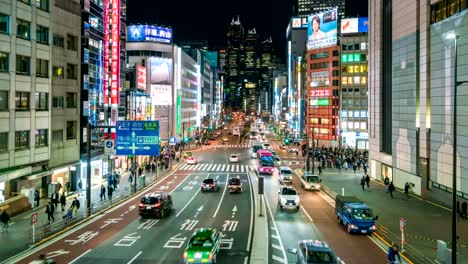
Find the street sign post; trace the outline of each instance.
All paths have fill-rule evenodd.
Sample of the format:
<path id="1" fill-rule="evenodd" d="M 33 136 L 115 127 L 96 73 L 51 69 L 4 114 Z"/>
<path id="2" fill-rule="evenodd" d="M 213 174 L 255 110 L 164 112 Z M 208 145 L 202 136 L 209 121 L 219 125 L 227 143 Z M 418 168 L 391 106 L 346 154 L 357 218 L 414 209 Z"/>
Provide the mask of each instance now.
<path id="1" fill-rule="evenodd" d="M 32 231 L 32 243 L 35 243 L 35 226 L 38 220 L 38 213 L 34 213 L 31 215 Z"/>
<path id="2" fill-rule="evenodd" d="M 107 155 L 114 155 L 115 151 L 114 141 L 112 140 L 105 140 L 104 147 L 104 153 Z"/>
<path id="3" fill-rule="evenodd" d="M 176 145 L 177 141 L 177 138 L 173 136 L 174 137 L 170 137 L 169 141 L 169 145 L 174 146 L 172 145 Z"/>
<path id="4" fill-rule="evenodd" d="M 116 128 L 116 155 L 133 155 L 154 156 L 158 156 L 160 151 L 159 121 L 117 121 Z"/>
<path id="5" fill-rule="evenodd" d="M 402 254 L 405 250 L 404 251 L 405 239 L 405 233 L 404 233 L 406 225 L 406 220 L 404 218 L 400 218 L 400 222 L 401 238 L 401 250 Z"/>

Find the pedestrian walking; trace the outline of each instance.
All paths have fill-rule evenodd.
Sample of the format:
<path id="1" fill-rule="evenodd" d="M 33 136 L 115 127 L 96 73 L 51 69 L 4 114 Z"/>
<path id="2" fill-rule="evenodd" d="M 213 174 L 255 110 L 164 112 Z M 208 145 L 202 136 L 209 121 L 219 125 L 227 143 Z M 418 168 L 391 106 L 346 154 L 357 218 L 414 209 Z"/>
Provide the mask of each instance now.
<path id="1" fill-rule="evenodd" d="M 105 189 L 104 185 L 101 185 L 100 196 L 101 201 L 104 200 L 105 200 L 106 193 L 106 189 Z"/>
<path id="2" fill-rule="evenodd" d="M 73 211 L 73 215 L 76 217 L 78 213 L 79 207 L 80 209 L 80 204 L 79 200 L 75 197 L 71 205 L 70 209 L 74 210 Z"/>
<path id="3" fill-rule="evenodd" d="M 409 195 L 410 185 L 407 181 L 404 188 L 404 192 L 407 198 Z"/>
<path id="4" fill-rule="evenodd" d="M 466 201 L 463 202 L 461 207 L 463 216 L 462 217 L 463 219 L 467 219 L 467 214 L 468 206 Z"/>
<path id="5" fill-rule="evenodd" d="M 78 183 L 78 196 L 81 196 L 82 194 L 82 183 L 81 179 Z"/>
<path id="6" fill-rule="evenodd" d="M 61 191 L 63 186 L 62 185 L 60 182 L 58 182 L 56 188 L 57 188 L 57 192 L 60 193 L 60 191 Z"/>
<path id="7" fill-rule="evenodd" d="M 54 192 L 51 196 L 51 203 L 55 206 L 53 207 L 58 207 L 59 200 L 59 196 L 57 192 Z"/>
<path id="8" fill-rule="evenodd" d="M 389 183 L 390 181 L 388 176 L 385 176 L 384 183 L 385 185 L 389 185 Z"/>
<path id="9" fill-rule="evenodd" d="M 37 190 L 35 190 L 34 195 L 35 206 L 37 207 L 39 206 L 39 202 L 40 198 L 39 191 Z"/>
<path id="10" fill-rule="evenodd" d="M 46 209 L 45 214 L 46 212 L 48 219 L 48 223 L 50 224 L 51 222 L 51 218 L 53 223 L 55 221 L 53 213 L 54 213 L 54 208 L 53 204 L 49 201 L 47 205 L 46 204 Z"/>
<path id="11" fill-rule="evenodd" d="M 361 187 L 362 185 L 362 190 L 365 191 L 365 176 L 362 176 L 360 183 Z"/>
<path id="12" fill-rule="evenodd" d="M 355 175 L 357 171 L 357 166 L 355 162 L 353 165 L 353 170 Z"/>
<path id="13" fill-rule="evenodd" d="M 117 189 L 118 185 L 117 187 L 117 178 L 114 177 L 113 182 L 112 180 L 113 185 L 112 183 L 113 186 L 113 189 Z"/>
<path id="14" fill-rule="evenodd" d="M 461 211 L 460 202 L 461 201 L 457 200 L 456 205 L 456 213 L 460 216 L 458 217 L 463 218 L 462 212 Z"/>
<path id="15" fill-rule="evenodd" d="M 392 199 L 393 197 L 393 191 L 395 190 L 395 186 L 394 186 L 393 182 L 389 182 L 391 183 L 388 185 L 388 191 L 391 197 Z"/>
<path id="16" fill-rule="evenodd" d="M 365 163 L 363 166 L 364 173 L 367 174 L 367 169 L 368 171 L 367 166 Z"/>
<path id="17" fill-rule="evenodd" d="M 107 192 L 109 200 L 110 200 L 112 199 L 113 189 L 111 185 L 108 185 L 107 190 Z"/>
<path id="18" fill-rule="evenodd" d="M 322 166 L 319 165 L 318 167 L 319 173 L 319 175 L 322 175 L 322 169 L 323 171 Z"/>
<path id="19" fill-rule="evenodd" d="M 60 201 L 62 212 L 66 211 L 65 210 L 66 202 L 66 197 L 64 193 L 62 192 L 61 196 L 60 197 Z"/>
<path id="20" fill-rule="evenodd" d="M 6 211 L 4 210 L 2 210 L 2 212 L 0 216 L 1 228 L 1 232 L 8 232 L 9 223 L 10 221 L 10 217 Z"/>
<path id="21" fill-rule="evenodd" d="M 365 180 L 368 190 L 370 186 L 370 178 L 368 174 L 366 174 Z"/>
<path id="22" fill-rule="evenodd" d="M 71 185 L 69 181 L 65 183 L 65 190 L 63 190 L 67 193 L 65 194 L 68 195 L 70 191 L 71 187 Z"/>

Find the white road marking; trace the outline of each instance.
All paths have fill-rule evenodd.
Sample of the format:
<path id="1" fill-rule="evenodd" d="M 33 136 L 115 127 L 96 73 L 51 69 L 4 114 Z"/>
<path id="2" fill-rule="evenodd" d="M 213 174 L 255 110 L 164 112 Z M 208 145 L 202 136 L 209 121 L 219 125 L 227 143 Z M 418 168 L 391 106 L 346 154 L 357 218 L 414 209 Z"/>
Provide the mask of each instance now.
<path id="1" fill-rule="evenodd" d="M 276 244 L 272 244 L 272 247 L 276 249 L 281 250 L 281 247 L 280 246 Z"/>
<path id="2" fill-rule="evenodd" d="M 216 210 L 213 216 L 213 218 L 215 218 L 219 210 L 224 197 L 227 189 L 228 180 L 227 179 L 227 175 L 226 177 L 225 188 L 224 188 L 222 196 L 219 202 Z"/>
<path id="3" fill-rule="evenodd" d="M 275 261 L 283 263 L 287 263 L 288 262 L 284 259 L 275 255 L 272 255 L 272 259 Z"/>
<path id="4" fill-rule="evenodd" d="M 72 264 L 78 260 L 85 255 L 91 251 L 91 249 L 88 249 L 87 251 L 80 255 L 76 258 L 70 262 L 68 263 L 71 264 Z"/>
<path id="5" fill-rule="evenodd" d="M 131 259 L 127 264 L 131 264 L 138 256 L 142 254 L 142 251 L 141 251 Z"/>
<path id="6" fill-rule="evenodd" d="M 275 227 L 277 235 L 277 237 L 275 237 L 278 241 L 280 245 L 282 254 L 286 259 L 286 254 L 282 240 L 280 235 L 278 231 L 277 225 L 272 213 L 269 203 L 266 201 L 265 200 L 265 204 L 271 219 L 274 227 Z M 287 262 L 287 258 L 286 260 L 282 258 L 279 258 L 275 260 L 286 264 Z M 274 259 L 275 256 L 273 255 L 272 254 L 272 259 Z M 273 238 L 273 235 L 272 236 Z M 279 259 L 281 260 L 278 260 Z"/>
<path id="7" fill-rule="evenodd" d="M 201 188 L 200 187 L 197 191 L 184 207 L 176 214 L 176 217 L 178 217 L 183 211 L 193 200 L 198 194 L 200 192 Z M 205 178 L 208 178 L 210 174 L 207 174 L 209 175 Z M 187 176 L 186 180 L 188 178 Z M 178 187 L 177 185 L 176 189 Z M 173 192 L 175 190 L 174 188 Z M 185 182 L 185 179 L 184 180 Z M 172 191 L 171 192 L 172 194 Z"/>
<path id="8" fill-rule="evenodd" d="M 276 235 L 271 235 L 271 237 L 276 239 L 279 240 L 279 237 Z M 274 227 L 271 228 L 274 230 L 276 230 L 276 228 Z"/>
<path id="9" fill-rule="evenodd" d="M 300 208 L 310 221 L 313 222 L 313 219 L 312 218 L 307 212 L 301 204 L 300 207 Z"/>
<path id="10" fill-rule="evenodd" d="M 225 166 L 227 165 L 223 164 L 221 170 L 221 171 L 225 171 Z"/>
<path id="11" fill-rule="evenodd" d="M 207 170 L 211 170 L 211 168 L 213 165 L 214 164 L 210 164 L 207 168 Z"/>
<path id="12" fill-rule="evenodd" d="M 250 200 L 254 202 L 253 203 L 251 206 L 250 215 L 249 231 L 248 235 L 246 251 L 249 251 L 250 249 L 251 239 L 253 228 L 254 210 L 256 199 L 254 199 L 253 189 L 252 186 L 252 182 L 249 174 L 247 174 L 247 175 L 250 185 L 249 190 L 250 188 Z"/>

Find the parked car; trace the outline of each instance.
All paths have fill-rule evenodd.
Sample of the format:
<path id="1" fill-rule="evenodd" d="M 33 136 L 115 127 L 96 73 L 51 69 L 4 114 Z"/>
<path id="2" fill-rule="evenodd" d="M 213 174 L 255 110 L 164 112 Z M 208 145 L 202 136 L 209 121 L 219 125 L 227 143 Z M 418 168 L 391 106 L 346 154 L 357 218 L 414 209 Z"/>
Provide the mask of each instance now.
<path id="1" fill-rule="evenodd" d="M 169 214 L 172 209 L 172 196 L 165 192 L 157 191 L 144 196 L 140 199 L 139 208 L 139 216 L 156 216 L 160 218 L 164 217 L 165 215 Z"/>

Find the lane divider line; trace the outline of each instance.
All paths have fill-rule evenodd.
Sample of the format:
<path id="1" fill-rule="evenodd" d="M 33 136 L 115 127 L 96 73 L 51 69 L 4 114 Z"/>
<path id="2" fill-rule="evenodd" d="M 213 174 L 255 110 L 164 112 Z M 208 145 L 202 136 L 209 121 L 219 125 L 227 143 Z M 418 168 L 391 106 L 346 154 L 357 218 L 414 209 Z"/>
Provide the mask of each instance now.
<path id="1" fill-rule="evenodd" d="M 138 256 L 142 254 L 142 251 L 138 251 L 140 252 L 136 254 L 138 255 L 136 255 L 126 264 L 130 264 L 134 262 L 132 261 L 135 261 Z"/>
<path id="2" fill-rule="evenodd" d="M 222 196 L 219 202 L 215 212 L 213 216 L 213 218 L 215 218 L 219 210 L 225 195 L 227 188 L 228 183 L 229 179 L 228 181 L 229 176 L 227 176 L 226 179 L 225 187 L 223 191 Z"/>
<path id="3" fill-rule="evenodd" d="M 91 251 L 91 249 L 88 249 L 88 250 L 80 255 L 76 258 L 70 262 L 68 263 L 71 264 L 72 264 L 78 260 L 85 255 Z"/>

